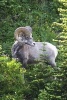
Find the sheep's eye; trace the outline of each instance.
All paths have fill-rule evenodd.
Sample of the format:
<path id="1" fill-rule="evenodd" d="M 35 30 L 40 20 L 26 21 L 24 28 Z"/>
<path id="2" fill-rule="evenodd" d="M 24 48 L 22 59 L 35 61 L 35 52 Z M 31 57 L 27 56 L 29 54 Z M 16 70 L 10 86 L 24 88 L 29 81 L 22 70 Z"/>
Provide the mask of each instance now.
<path id="1" fill-rule="evenodd" d="M 29 39 L 29 37 L 26 37 L 26 39 Z"/>

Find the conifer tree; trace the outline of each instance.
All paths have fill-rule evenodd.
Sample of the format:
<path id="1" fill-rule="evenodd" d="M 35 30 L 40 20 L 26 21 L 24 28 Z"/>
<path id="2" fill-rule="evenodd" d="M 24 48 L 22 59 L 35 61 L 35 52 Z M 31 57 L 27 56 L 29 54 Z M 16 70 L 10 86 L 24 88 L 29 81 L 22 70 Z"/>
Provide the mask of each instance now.
<path id="1" fill-rule="evenodd" d="M 67 0 L 59 0 L 60 3 L 62 3 L 62 8 L 58 8 L 60 16 L 61 16 L 60 21 L 61 22 L 60 25 L 62 28 L 62 32 L 61 32 L 59 37 L 58 38 L 59 46 L 59 50 L 60 54 L 59 61 L 60 61 L 58 65 L 59 65 L 61 71 L 60 74 L 60 80 L 61 84 L 60 82 L 61 86 L 61 91 L 60 89 L 61 93 L 61 99 L 63 100 L 67 100 Z"/>
<path id="2" fill-rule="evenodd" d="M 53 74 L 54 78 L 53 82 L 46 87 L 47 88 L 47 92 L 45 89 L 42 91 L 41 92 L 39 95 L 39 96 L 38 100 L 45 100 L 43 99 L 48 100 L 67 100 L 67 0 L 58 0 L 60 4 L 59 8 L 58 9 L 59 14 L 60 18 L 58 21 L 59 22 L 54 22 L 53 24 L 57 30 L 58 33 L 59 31 L 58 38 L 57 40 L 56 40 L 58 44 L 58 50 L 59 52 L 57 61 L 58 63 L 57 62 L 59 70 L 60 71 L 55 71 Z"/>
<path id="3" fill-rule="evenodd" d="M 54 84 L 52 86 L 53 92 L 54 90 L 54 96 L 53 94 L 54 98 L 53 96 L 54 100 L 56 98 L 58 100 L 67 100 L 67 0 L 58 0 L 60 3 L 61 4 L 58 9 L 59 13 L 60 19 L 57 24 L 57 22 L 53 23 L 56 24 L 57 28 L 58 32 L 59 30 L 58 40 L 57 38 L 58 46 L 59 53 L 58 56 L 58 67 L 61 69 L 55 74 L 56 78 L 55 82 L 53 82 Z"/>

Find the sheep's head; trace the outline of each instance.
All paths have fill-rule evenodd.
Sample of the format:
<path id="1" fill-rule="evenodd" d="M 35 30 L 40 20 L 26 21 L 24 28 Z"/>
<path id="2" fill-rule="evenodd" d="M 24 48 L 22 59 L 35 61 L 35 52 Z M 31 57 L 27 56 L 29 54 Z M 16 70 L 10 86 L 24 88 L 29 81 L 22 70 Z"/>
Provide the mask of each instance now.
<path id="1" fill-rule="evenodd" d="M 30 45 L 34 46 L 34 44 L 32 36 L 32 28 L 29 26 L 25 26 L 27 27 L 20 27 L 15 30 L 14 35 L 16 40 L 21 44 L 25 43 Z"/>

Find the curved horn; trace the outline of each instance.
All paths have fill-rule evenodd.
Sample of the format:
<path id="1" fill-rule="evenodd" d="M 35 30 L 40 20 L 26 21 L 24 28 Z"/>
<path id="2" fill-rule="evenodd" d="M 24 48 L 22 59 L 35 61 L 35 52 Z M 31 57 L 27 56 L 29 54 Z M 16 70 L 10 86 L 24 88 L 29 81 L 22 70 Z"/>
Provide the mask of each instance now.
<path id="1" fill-rule="evenodd" d="M 29 36 L 29 38 L 32 33 L 32 28 L 29 26 L 25 26 L 27 27 L 19 27 L 15 30 L 14 35 L 14 36 L 17 41 L 22 43 L 22 40 L 19 38 L 22 38 L 23 35 L 28 36 Z"/>

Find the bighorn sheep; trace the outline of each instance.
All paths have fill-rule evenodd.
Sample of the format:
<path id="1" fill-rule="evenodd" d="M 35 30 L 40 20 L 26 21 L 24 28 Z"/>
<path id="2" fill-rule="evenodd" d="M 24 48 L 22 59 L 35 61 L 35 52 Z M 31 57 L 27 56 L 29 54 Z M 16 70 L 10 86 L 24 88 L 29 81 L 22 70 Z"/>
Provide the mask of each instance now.
<path id="1" fill-rule="evenodd" d="M 45 42 L 35 42 L 35 45 L 34 46 L 27 44 L 26 43 L 21 46 L 20 48 L 19 43 L 20 42 L 16 41 L 15 42 L 12 47 L 12 56 L 18 58 L 21 63 L 24 65 L 22 66 L 26 68 L 27 64 L 29 64 L 39 62 L 42 60 L 46 60 L 54 69 L 56 65 L 56 64 L 55 60 L 57 56 L 58 52 L 57 48 L 53 45 L 51 43 Z M 19 45 L 19 50 L 18 48 L 17 52 L 16 49 Z M 29 38 L 27 42 L 28 44 L 29 40 Z M 16 55 L 15 53 L 14 55 L 15 52 L 16 51 Z M 30 44 L 32 43 L 31 41 Z M 33 42 L 33 39 L 32 40 Z"/>

